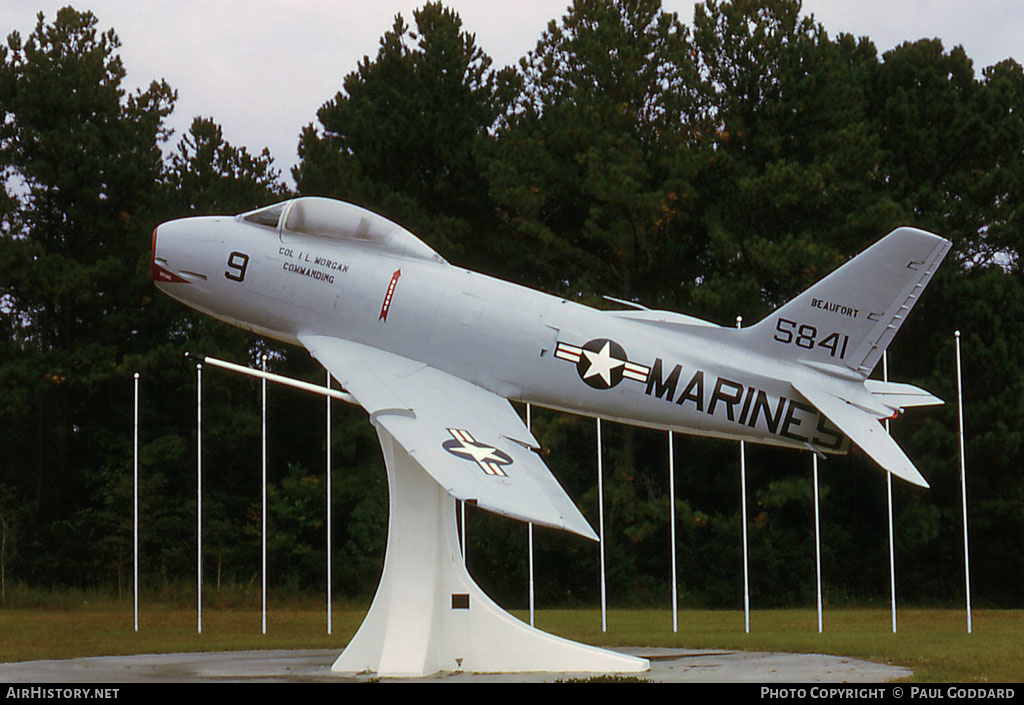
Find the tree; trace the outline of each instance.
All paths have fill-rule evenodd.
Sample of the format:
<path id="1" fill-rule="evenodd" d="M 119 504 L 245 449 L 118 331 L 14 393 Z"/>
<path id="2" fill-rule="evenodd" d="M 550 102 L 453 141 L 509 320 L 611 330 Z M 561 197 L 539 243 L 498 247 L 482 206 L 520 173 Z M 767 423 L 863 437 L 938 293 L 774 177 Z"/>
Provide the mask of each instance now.
<path id="1" fill-rule="evenodd" d="M 428 3 L 413 13 L 416 29 L 412 32 L 400 14 L 382 38 L 376 59 L 365 58 L 343 81 L 343 90 L 318 110 L 319 129 L 311 124 L 302 130 L 299 143 L 300 163 L 293 173 L 300 193 L 333 196 L 385 212 L 410 227 L 448 256 L 473 260 L 474 247 L 487 235 L 482 227 L 491 220 L 489 201 L 476 150 L 504 109 L 511 72 L 491 70 L 492 61 L 477 45 L 473 35 L 463 30 L 460 16 L 438 3 Z"/>
<path id="2" fill-rule="evenodd" d="M 961 46 L 946 51 L 939 39 L 905 43 L 886 53 L 874 90 L 872 111 L 885 156 L 880 166 L 889 177 L 888 187 L 908 220 L 954 239 L 956 257 L 964 263 L 987 264 L 999 258 L 1016 259 L 1019 237 L 1021 158 L 1024 153 L 1024 134 L 1020 113 L 1024 82 L 1020 66 L 1011 60 L 983 70 L 984 81 L 976 77 L 973 63 Z"/>
<path id="3" fill-rule="evenodd" d="M 675 284 L 688 275 L 684 264 L 689 243 L 686 221 L 694 195 L 691 182 L 696 159 L 691 150 L 699 133 L 701 116 L 687 30 L 674 15 L 662 12 L 659 0 L 576 1 L 559 23 L 552 21 L 535 48 L 520 64 L 524 91 L 500 138 L 488 172 L 492 190 L 506 224 L 502 235 L 523 259 L 520 274 L 543 287 L 591 294 L 598 292 L 655 303 L 664 297 L 675 303 Z"/>
<path id="4" fill-rule="evenodd" d="M 178 391 L 194 387 L 194 370 L 183 362 L 186 348 L 246 360 L 255 344 L 244 332 L 188 312 L 164 296 L 154 294 L 150 279 L 151 233 L 157 222 L 192 213 L 241 212 L 281 197 L 285 191 L 266 151 L 255 157 L 225 141 L 218 124 L 198 117 L 165 166 L 160 147 L 170 134 L 162 125 L 174 103 L 174 93 L 162 80 L 130 96 L 121 88 L 124 72 L 115 31 L 99 32 L 95 15 L 64 8 L 50 25 L 42 16 L 26 41 L 14 32 L 0 52 L 0 100 L 5 118 L 0 126 L 0 163 L 14 194 L 5 200 L 0 245 L 0 288 L 3 358 L 0 362 L 4 427 L 0 483 L 21 507 L 17 535 L 20 578 L 68 584 L 86 584 L 123 576 L 129 515 L 119 510 L 129 498 L 131 372 L 142 372 L 143 416 L 143 446 L 143 499 L 157 533 L 144 538 L 170 578 L 179 574 L 190 557 L 182 548 L 191 528 L 193 397 Z M 230 388 L 208 400 L 213 423 L 205 430 L 226 456 L 225 470 L 246 462 L 256 424 L 249 397 Z M 213 486 L 212 503 L 236 490 L 237 473 L 228 472 Z"/>
<path id="5" fill-rule="evenodd" d="M 1010 264 L 1019 274 L 1024 266 L 1021 255 L 1024 250 L 1024 226 L 1022 222 L 1024 203 L 1024 110 L 1024 69 L 1014 60 L 1008 59 L 983 70 L 985 88 L 982 121 L 992 131 L 987 146 L 990 151 L 987 158 L 990 165 L 979 186 L 987 194 L 984 198 L 990 210 L 974 259 L 986 263 Z"/>
<path id="6" fill-rule="evenodd" d="M 987 131 L 978 110 L 982 88 L 975 79 L 972 62 L 960 46 L 947 54 L 939 40 L 921 40 L 901 45 L 884 55 L 884 65 L 878 75 L 874 110 L 885 156 L 882 168 L 889 175 L 892 192 L 907 217 L 923 226 L 942 231 L 961 247 L 974 240 L 978 229 L 985 216 L 985 207 L 972 198 L 972 188 L 982 156 L 990 151 L 984 147 Z"/>
<path id="7" fill-rule="evenodd" d="M 286 188 L 280 180 L 280 171 L 273 167 L 273 159 L 266 147 L 256 156 L 251 155 L 245 147 L 237 147 L 224 140 L 222 128 L 211 118 L 195 117 L 188 132 L 182 137 L 170 159 L 168 178 L 173 205 L 167 209 L 175 218 L 188 215 L 233 214 L 253 209 L 286 197 Z"/>
<path id="8" fill-rule="evenodd" d="M 165 82 L 153 82 L 148 89 L 128 95 L 121 86 L 125 70 L 116 52 L 120 43 L 114 31 L 98 32 L 96 16 L 64 7 L 48 25 L 41 14 L 27 41 L 14 31 L 0 51 L 0 102 L 6 117 L 0 129 L 0 162 L 21 193 L 0 244 L 3 298 L 16 319 L 17 351 L 0 362 L 0 376 L 20 389 L 16 405 L 4 407 L 4 416 L 33 419 L 37 426 L 16 424 L 25 434 L 11 440 L 20 460 L 5 463 L 9 481 L 30 500 L 36 520 L 67 519 L 92 490 L 83 467 L 103 467 L 102 453 L 109 439 L 103 421 L 117 417 L 102 404 L 115 397 L 120 361 L 137 343 L 143 298 L 148 286 L 143 265 L 149 245 L 150 213 L 161 168 L 160 142 L 167 136 L 163 125 L 176 97 Z M 25 550 L 26 559 L 40 554 Z"/>
<path id="9" fill-rule="evenodd" d="M 711 89 L 708 108 L 714 126 L 707 136 L 713 155 L 700 175 L 702 264 L 707 273 L 693 289 L 696 305 L 718 319 L 729 320 L 739 313 L 752 322 L 811 284 L 899 223 L 899 212 L 886 193 L 877 169 L 881 149 L 868 121 L 869 99 L 878 64 L 874 46 L 843 35 L 834 42 L 812 16 L 803 16 L 800 0 L 747 0 L 732 2 L 709 0 L 695 8 L 694 38 L 701 74 Z"/>

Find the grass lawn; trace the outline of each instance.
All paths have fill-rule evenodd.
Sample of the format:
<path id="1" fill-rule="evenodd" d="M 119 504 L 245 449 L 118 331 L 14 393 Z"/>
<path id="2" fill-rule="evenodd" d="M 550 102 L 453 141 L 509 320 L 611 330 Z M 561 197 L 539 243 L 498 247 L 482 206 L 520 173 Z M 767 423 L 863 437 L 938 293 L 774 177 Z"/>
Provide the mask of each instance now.
<path id="1" fill-rule="evenodd" d="M 672 633 L 669 610 L 613 610 L 608 613 L 608 633 L 601 633 L 599 610 L 538 610 L 535 621 L 539 628 L 582 642 L 608 646 L 656 646 L 734 650 L 830 653 L 901 665 L 914 669 L 913 682 L 1021 682 L 1024 678 L 1024 610 L 978 610 L 973 613 L 973 634 L 966 634 L 964 611 L 936 609 L 905 609 L 898 611 L 898 634 L 892 634 L 889 609 L 828 609 L 824 614 L 824 633 L 818 634 L 815 610 L 780 610 L 752 612 L 750 634 L 744 634 L 742 612 L 690 610 L 679 612 L 679 633 Z M 288 648 L 343 648 L 360 623 L 366 606 L 335 606 L 332 635 L 327 637 L 325 612 L 321 605 L 305 604 L 269 608 L 267 635 L 261 634 L 261 614 L 253 609 L 203 609 L 203 634 L 197 634 L 195 610 L 169 606 L 144 606 L 140 614 L 140 632 L 134 632 L 131 604 L 101 600 L 65 609 L 0 609 L 0 662 L 120 654 Z"/>
<path id="2" fill-rule="evenodd" d="M 964 611 L 937 609 L 899 609 L 897 634 L 891 632 L 891 612 L 887 609 L 834 609 L 824 611 L 823 633 L 817 633 L 817 613 L 810 609 L 759 611 L 751 614 L 751 634 L 743 633 L 743 612 L 715 611 L 680 611 L 678 634 L 671 633 L 671 614 L 666 610 L 625 610 L 608 612 L 608 634 L 601 632 L 599 612 L 549 611 L 536 613 L 537 627 L 596 645 L 641 645 L 757 651 L 774 651 L 835 654 L 909 667 L 914 670 L 913 682 L 1020 682 L 1024 677 L 1024 610 L 973 611 L 973 633 L 967 635 Z"/>

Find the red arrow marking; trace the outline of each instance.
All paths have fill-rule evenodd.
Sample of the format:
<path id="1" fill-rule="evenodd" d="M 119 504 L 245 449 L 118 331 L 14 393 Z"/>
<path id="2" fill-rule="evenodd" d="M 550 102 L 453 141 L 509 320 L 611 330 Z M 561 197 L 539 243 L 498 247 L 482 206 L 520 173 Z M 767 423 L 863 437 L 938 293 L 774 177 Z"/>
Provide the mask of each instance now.
<path id="1" fill-rule="evenodd" d="M 378 320 L 382 320 L 386 322 L 392 299 L 394 292 L 401 274 L 401 270 L 397 269 L 393 274 L 387 289 Z"/>

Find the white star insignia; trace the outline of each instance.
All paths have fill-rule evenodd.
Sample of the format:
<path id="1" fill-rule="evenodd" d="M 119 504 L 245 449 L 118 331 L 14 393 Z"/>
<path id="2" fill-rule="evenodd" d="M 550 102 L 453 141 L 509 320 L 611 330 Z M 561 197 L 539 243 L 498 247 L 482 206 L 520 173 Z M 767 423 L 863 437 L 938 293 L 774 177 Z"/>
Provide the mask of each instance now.
<path id="1" fill-rule="evenodd" d="M 508 454 L 492 446 L 476 441 L 468 430 L 449 428 L 452 439 L 444 442 L 442 446 L 445 450 L 458 457 L 473 461 L 488 475 L 503 477 L 508 477 L 502 467 L 503 466 L 512 464 L 513 460 Z"/>
<path id="2" fill-rule="evenodd" d="M 611 355 L 611 344 L 607 340 L 600 352 L 595 352 L 585 349 L 582 351 L 590 364 L 588 371 L 583 375 L 583 379 L 587 379 L 595 376 L 600 376 L 607 386 L 611 386 L 612 382 L 611 374 L 614 369 L 625 365 L 625 361 L 617 359 Z"/>
<path id="3" fill-rule="evenodd" d="M 462 441 L 463 447 L 452 447 L 449 452 L 466 456 L 481 464 L 488 462 L 499 462 L 503 460 L 496 452 L 495 448 L 489 446 L 479 445 L 470 445 Z"/>

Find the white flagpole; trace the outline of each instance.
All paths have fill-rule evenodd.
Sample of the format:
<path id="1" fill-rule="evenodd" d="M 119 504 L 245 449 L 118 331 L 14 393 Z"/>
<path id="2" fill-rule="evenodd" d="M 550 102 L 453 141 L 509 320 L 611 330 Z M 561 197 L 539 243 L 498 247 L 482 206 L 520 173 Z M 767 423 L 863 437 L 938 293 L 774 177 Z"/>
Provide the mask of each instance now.
<path id="1" fill-rule="evenodd" d="M 745 447 L 745 442 L 740 440 L 741 499 L 741 520 L 743 559 L 744 593 L 744 614 L 745 632 L 749 634 L 750 628 L 749 585 L 748 550 L 747 521 L 746 492 Z M 737 315 L 736 324 L 737 329 L 741 327 L 742 317 Z"/>
<path id="2" fill-rule="evenodd" d="M 332 635 L 332 476 L 331 397 L 325 395 L 326 403 L 326 532 L 326 565 L 327 585 L 326 606 L 327 634 Z M 331 379 L 330 372 L 326 372 L 326 386 L 329 390 L 331 386 Z"/>
<path id="3" fill-rule="evenodd" d="M 812 451 L 813 466 L 814 504 L 815 542 L 816 566 L 817 602 L 818 632 L 822 633 L 823 629 L 822 610 L 822 590 L 821 571 L 820 538 L 819 496 L 818 481 L 818 457 L 816 453 Z"/>
<path id="4" fill-rule="evenodd" d="M 535 587 L 534 564 L 533 539 L 533 522 L 528 523 L 528 552 L 529 574 L 529 601 L 530 627 L 535 626 Z M 528 431 L 532 431 L 531 414 L 531 406 L 528 402 L 526 405 L 526 423 Z"/>
<path id="5" fill-rule="evenodd" d="M 600 563 L 601 581 L 601 598 L 602 632 L 607 632 L 606 597 L 605 560 L 604 516 L 603 497 L 603 481 L 602 450 L 601 419 L 597 418 L 596 428 L 597 432 L 597 465 L 599 500 Z"/>
<path id="6" fill-rule="evenodd" d="M 460 509 L 462 532 L 462 560 L 463 566 L 466 566 L 467 557 L 467 533 L 465 507 L 465 501 L 460 500 Z"/>
<path id="7" fill-rule="evenodd" d="M 262 506 L 261 517 L 261 542 L 262 564 L 261 591 L 262 633 L 266 635 L 267 627 L 266 593 L 267 589 L 267 490 L 267 381 L 264 377 L 261 381 L 262 400 L 261 409 L 262 440 L 261 447 L 262 464 L 261 483 Z M 263 354 L 262 359 L 263 372 L 266 371 L 267 356 Z"/>
<path id="8" fill-rule="evenodd" d="M 528 522 L 528 550 L 529 572 L 529 612 L 530 618 L 529 623 L 531 627 L 535 626 L 535 597 L 534 574 L 533 543 L 533 522 Z"/>
<path id="9" fill-rule="evenodd" d="M 676 544 L 675 490 L 674 485 L 674 440 L 673 433 L 670 429 L 668 436 L 669 479 L 670 531 L 671 577 L 672 623 L 672 629 L 675 634 L 678 630 L 677 583 Z"/>
<path id="10" fill-rule="evenodd" d="M 270 381 L 344 401 L 348 403 L 357 404 L 354 398 L 346 392 L 330 389 L 330 376 L 326 387 L 266 372 L 266 356 L 262 356 L 263 371 L 254 369 L 210 357 L 201 358 L 206 364 L 262 379 L 262 520 L 262 561 L 263 567 L 262 592 L 263 633 L 266 633 L 266 591 L 267 557 L 266 535 L 267 521 L 267 492 L 266 485 L 267 463 L 266 399 L 267 391 L 267 381 Z M 331 632 L 331 613 L 330 593 L 332 589 L 330 559 L 332 548 L 330 529 L 331 525 L 330 498 L 332 483 L 329 469 L 328 472 L 328 633 Z M 201 525 L 199 531 L 200 591 L 201 593 Z M 197 462 L 199 482 L 201 486 L 201 457 Z M 201 364 L 197 364 L 197 379 L 201 380 L 200 374 Z M 328 420 L 328 447 L 330 447 L 330 433 Z M 201 494 L 198 510 L 201 518 Z M 201 410 L 196 413 L 201 424 Z M 198 398 L 201 399 L 201 391 L 197 392 Z M 326 461 L 330 469 L 330 457 Z M 331 415 L 328 407 L 328 419 Z M 199 621 L 201 632 L 201 615 Z"/>
<path id="11" fill-rule="evenodd" d="M 892 633 L 897 633 L 896 593 L 894 561 L 894 534 L 892 488 L 892 476 L 891 472 L 886 472 L 888 512 L 889 546 L 890 580 L 891 596 L 891 627 Z M 883 381 L 888 382 L 887 353 L 883 350 Z M 884 424 L 886 433 L 889 434 L 889 419 L 885 419 Z"/>
<path id="12" fill-rule="evenodd" d="M 750 628 L 749 582 L 747 523 L 745 461 L 745 442 L 740 440 L 741 482 L 741 526 L 742 532 L 743 554 L 744 598 L 744 616 L 745 632 L 749 634 Z"/>
<path id="13" fill-rule="evenodd" d="M 968 532 L 966 486 L 965 452 L 964 439 L 963 402 L 960 343 L 960 331 L 956 331 L 955 335 L 958 399 L 958 412 L 960 468 L 962 491 L 962 502 L 964 551 L 967 632 L 972 634 L 971 594 L 968 543 Z"/>
<path id="14" fill-rule="evenodd" d="M 134 383 L 134 399 L 133 422 L 134 437 L 133 444 L 133 523 L 134 601 L 134 631 L 138 633 L 139 627 L 138 609 L 139 602 L 139 465 L 139 373 L 135 372 L 133 377 Z"/>
<path id="15" fill-rule="evenodd" d="M 202 503 L 202 387 L 201 380 L 202 364 L 196 364 L 197 380 L 197 633 L 202 634 Z"/>

